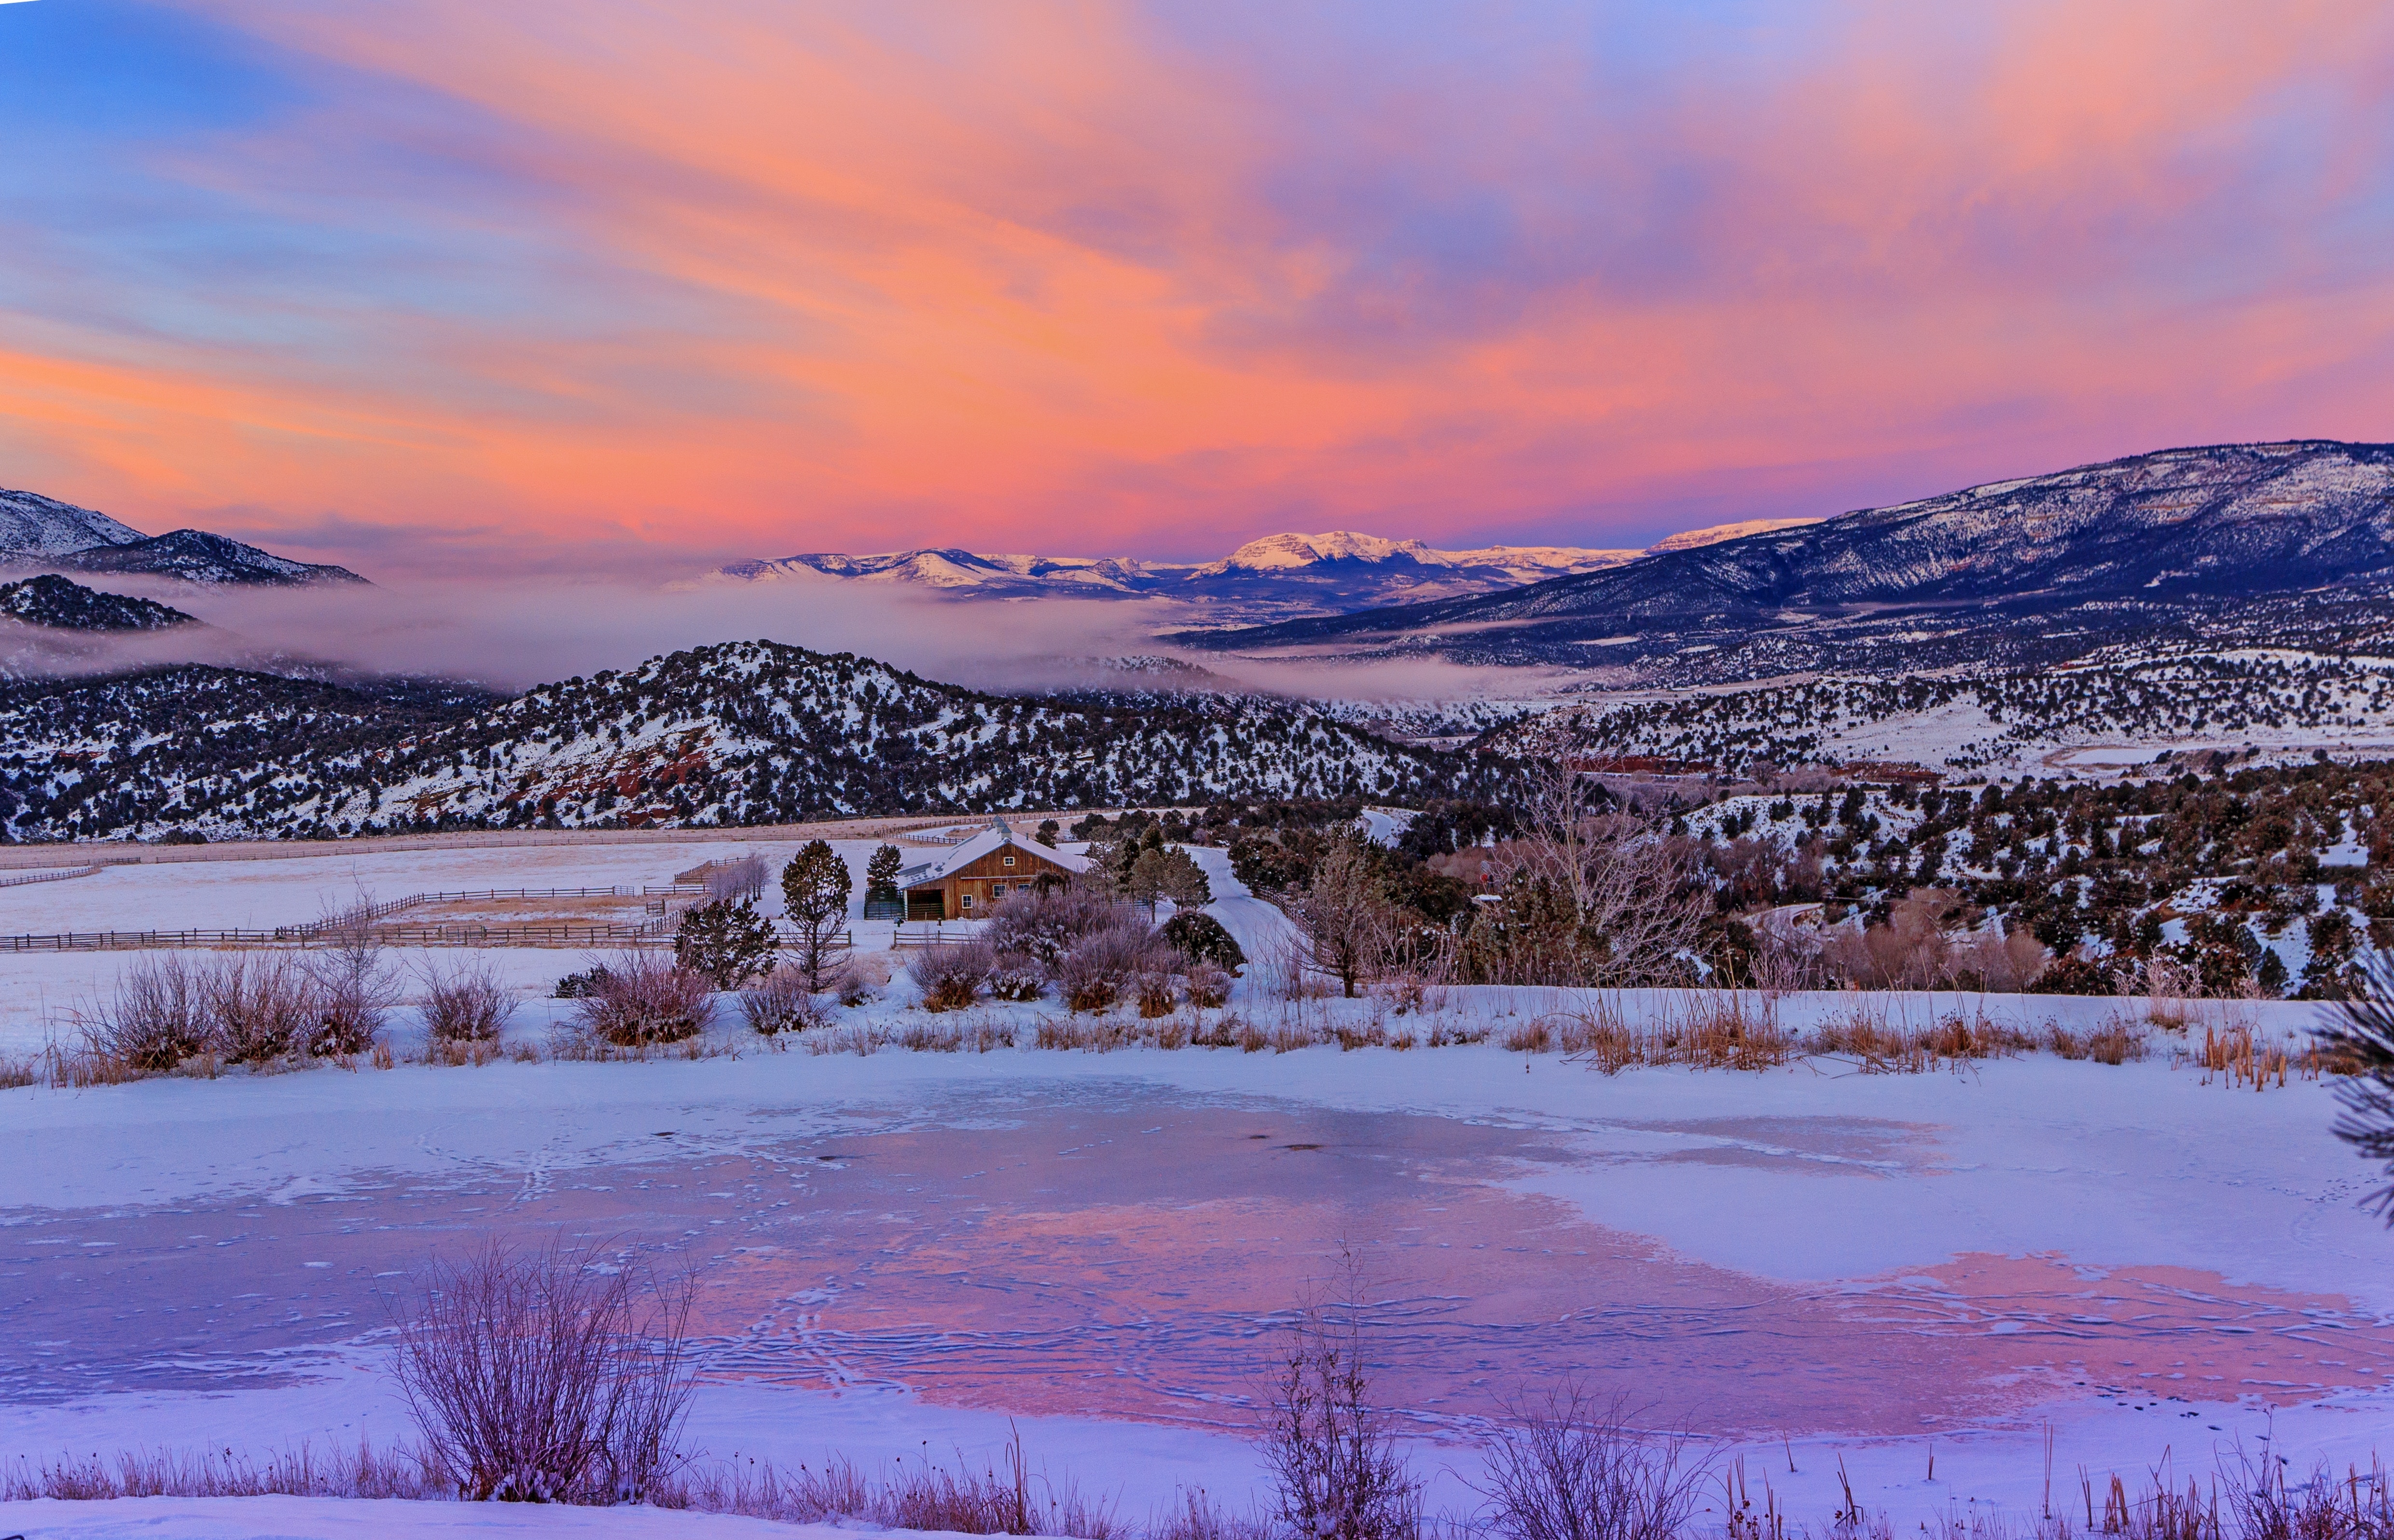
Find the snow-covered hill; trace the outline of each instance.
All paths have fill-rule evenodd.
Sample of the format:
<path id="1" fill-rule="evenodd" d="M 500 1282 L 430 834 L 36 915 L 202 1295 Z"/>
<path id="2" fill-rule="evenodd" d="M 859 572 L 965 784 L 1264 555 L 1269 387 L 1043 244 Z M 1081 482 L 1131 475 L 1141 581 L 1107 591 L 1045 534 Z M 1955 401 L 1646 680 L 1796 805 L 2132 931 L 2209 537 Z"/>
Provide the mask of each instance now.
<path id="1" fill-rule="evenodd" d="M 144 539 L 141 533 L 106 515 L 29 492 L 0 490 L 0 556 L 59 557 L 98 546 L 125 544 Z"/>
<path id="2" fill-rule="evenodd" d="M 1309 706 L 1245 696 L 1125 704 L 991 696 L 927 680 L 869 659 L 759 642 L 728 643 L 654 658 L 634 669 L 549 684 L 488 708 L 412 694 L 393 702 L 364 690 L 196 666 L 108 681 L 0 689 L 0 821 L 18 838 L 154 835 L 169 830 L 295 836 L 454 827 L 725 826 L 856 814 L 1184 802 L 1232 796 L 1407 800 L 1465 792 L 1500 770 L 1497 761 L 1392 744 Z"/>
<path id="3" fill-rule="evenodd" d="M 1938 643 L 1939 662 L 1988 661 L 1997 651 L 2059 633 L 2089 635 L 2088 646 L 2156 634 L 2199 635 L 2222 607 L 2328 589 L 2338 599 L 2382 602 L 2394 564 L 2394 446 L 2309 441 L 2171 450 L 1690 547 L 1668 549 L 1611 570 L 1560 577 L 1506 592 L 1228 632 L 1190 633 L 1189 641 L 1217 647 L 1305 646 L 1357 652 L 1438 652 L 1465 661 L 1658 668 L 1660 659 L 1720 652 L 1742 661 L 1732 669 L 1713 659 L 1699 669 L 1712 678 L 1753 678 L 1804 667 L 1855 666 L 1861 648 L 1882 652 L 1891 673 L 1921 667 L 1920 642 Z"/>
<path id="4" fill-rule="evenodd" d="M 287 585 L 324 582 L 364 583 L 359 575 L 336 565 L 299 563 L 222 535 L 187 528 L 152 538 L 106 515 L 29 492 L 0 490 L 0 568 L 41 568 L 118 574 L 165 576 L 196 583 Z"/>

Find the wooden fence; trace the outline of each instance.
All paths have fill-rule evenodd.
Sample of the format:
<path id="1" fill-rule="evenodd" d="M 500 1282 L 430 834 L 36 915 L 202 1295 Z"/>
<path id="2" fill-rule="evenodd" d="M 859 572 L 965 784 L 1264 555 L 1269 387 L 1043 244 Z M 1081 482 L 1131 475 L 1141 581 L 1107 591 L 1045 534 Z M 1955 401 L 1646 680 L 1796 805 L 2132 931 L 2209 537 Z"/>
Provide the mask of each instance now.
<path id="1" fill-rule="evenodd" d="M 104 869 L 99 865 L 88 865 L 76 869 L 36 873 L 0 879 L 0 888 L 67 880 L 94 875 Z"/>

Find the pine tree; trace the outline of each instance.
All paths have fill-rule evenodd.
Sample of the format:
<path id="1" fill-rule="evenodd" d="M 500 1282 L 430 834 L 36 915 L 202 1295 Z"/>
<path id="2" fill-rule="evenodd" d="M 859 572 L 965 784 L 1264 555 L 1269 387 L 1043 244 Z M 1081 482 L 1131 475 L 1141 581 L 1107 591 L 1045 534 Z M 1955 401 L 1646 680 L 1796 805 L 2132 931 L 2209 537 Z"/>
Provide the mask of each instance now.
<path id="1" fill-rule="evenodd" d="M 821 991 L 824 973 L 836 965 L 848 949 L 846 935 L 847 905 L 853 883 L 848 867 L 825 840 L 814 839 L 800 849 L 784 869 L 782 878 L 786 920 L 796 933 L 796 966 L 806 974 L 809 992 Z M 893 892 L 898 852 L 886 844 L 877 850 L 867 867 L 869 879 L 887 853 L 889 887 Z"/>
<path id="2" fill-rule="evenodd" d="M 896 847 L 886 843 L 877 848 L 868 862 L 866 875 L 866 897 L 875 900 L 890 900 L 900 897 L 897 881 L 902 860 L 901 854 Z"/>

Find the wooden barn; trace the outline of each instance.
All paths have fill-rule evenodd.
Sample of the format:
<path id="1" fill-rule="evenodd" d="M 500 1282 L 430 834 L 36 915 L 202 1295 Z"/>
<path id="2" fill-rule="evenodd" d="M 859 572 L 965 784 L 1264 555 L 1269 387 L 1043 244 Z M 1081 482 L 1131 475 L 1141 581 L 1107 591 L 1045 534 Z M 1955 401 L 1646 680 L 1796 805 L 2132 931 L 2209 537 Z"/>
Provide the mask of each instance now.
<path id="1" fill-rule="evenodd" d="M 1042 845 L 1015 832 L 1001 817 L 987 829 L 934 860 L 901 870 L 897 882 L 905 896 L 907 921 L 936 921 L 982 918 L 1006 894 L 1036 884 L 1043 876 L 1060 881 L 1085 871 L 1087 863 L 1080 858 Z"/>

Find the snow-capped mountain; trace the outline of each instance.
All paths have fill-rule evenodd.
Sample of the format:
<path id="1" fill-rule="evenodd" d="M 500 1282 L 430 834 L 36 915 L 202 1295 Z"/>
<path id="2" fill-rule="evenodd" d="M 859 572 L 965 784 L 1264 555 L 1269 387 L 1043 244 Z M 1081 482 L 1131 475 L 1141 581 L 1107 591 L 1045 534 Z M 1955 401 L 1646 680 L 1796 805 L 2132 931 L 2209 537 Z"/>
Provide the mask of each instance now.
<path id="1" fill-rule="evenodd" d="M 1408 800 L 1483 790 L 1500 762 L 1389 743 L 1308 705 L 1247 696 L 1145 700 L 1004 698 L 927 680 L 870 659 L 760 642 L 727 643 L 653 658 L 635 668 L 546 685 L 497 704 L 191 665 L 99 680 L 0 687 L 0 733 L 12 751 L 0 764 L 0 825 L 16 838 L 105 837 L 187 829 L 206 834 L 304 836 L 456 827 L 725 826 L 850 815 L 1104 806 L 1240 796 Z"/>
<path id="2" fill-rule="evenodd" d="M 321 583 L 363 584 L 367 580 L 338 565 L 301 563 L 227 537 L 195 530 L 178 530 L 167 534 L 80 551 L 55 559 L 58 565 L 78 572 L 165 576 L 197 584 L 284 586 Z"/>
<path id="3" fill-rule="evenodd" d="M 335 565 L 296 562 L 225 536 L 187 529 L 151 537 L 99 512 L 28 492 L 0 490 L 0 568 L 47 568 L 93 573 L 164 576 L 197 583 L 283 586 L 320 582 L 365 582 L 357 574 Z"/>
<path id="4" fill-rule="evenodd" d="M 99 546 L 127 544 L 146 537 L 107 515 L 28 492 L 0 490 L 0 556 L 59 557 Z"/>
<path id="5" fill-rule="evenodd" d="M 1637 550 L 1499 546 L 1467 551 L 1439 551 L 1416 540 L 1394 540 L 1351 532 L 1276 534 L 1249 542 L 1220 560 L 1199 564 L 1148 561 L 1130 558 L 1089 558 L 976 553 L 950 547 L 860 556 L 820 552 L 730 564 L 713 574 L 717 579 L 753 582 L 835 580 L 910 585 L 955 598 L 1069 597 L 1176 600 L 1201 607 L 1207 623 L 1228 624 L 1493 591 L 1562 574 L 1595 571 L 1636 559 Z"/>
<path id="6" fill-rule="evenodd" d="M 2394 577 L 2394 446 L 2311 441 L 2170 450 L 2044 476 L 1982 485 L 1929 499 L 1649 556 L 1610 570 L 1553 579 L 1506 592 L 1230 631 L 1189 632 L 1182 640 L 1215 647 L 1301 646 L 1368 652 L 1436 652 L 1471 662 L 1558 663 L 1633 670 L 1622 682 L 1685 683 L 1885 664 L 1887 673 L 1976 664 L 2030 665 L 2140 637 L 2211 637 L 2226 625 L 2242 634 L 2297 624 L 2288 607 L 2342 606 L 2350 624 L 2384 624 L 2387 583 Z"/>

